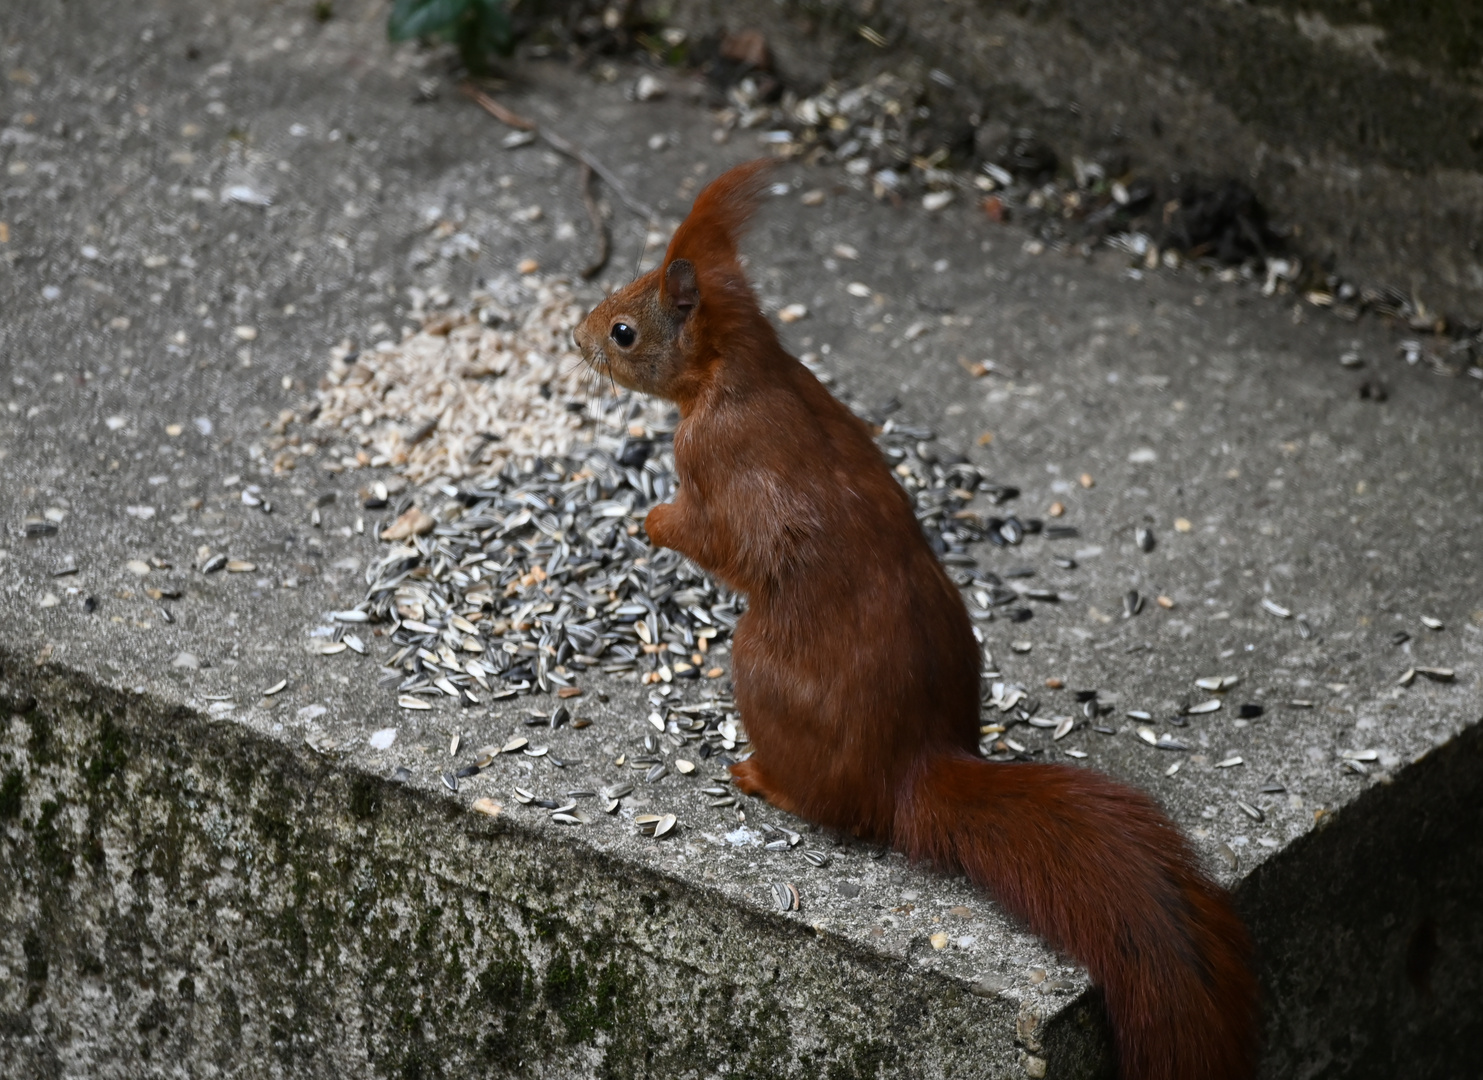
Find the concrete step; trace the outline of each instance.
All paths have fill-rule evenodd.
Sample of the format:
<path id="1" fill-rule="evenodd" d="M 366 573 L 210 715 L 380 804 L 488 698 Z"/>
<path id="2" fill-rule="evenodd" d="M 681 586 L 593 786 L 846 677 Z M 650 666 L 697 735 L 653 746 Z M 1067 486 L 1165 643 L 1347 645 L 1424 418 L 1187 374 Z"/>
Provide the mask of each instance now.
<path id="1" fill-rule="evenodd" d="M 1142 174 L 1235 177 L 1251 185 L 1279 224 L 1292 230 L 1296 250 L 1362 285 L 1393 287 L 1436 310 L 1483 320 L 1483 269 L 1477 237 L 1483 234 L 1483 93 L 1477 69 L 1483 30 L 1462 4 L 1431 7 L 1171 0 L 1064 0 L 1054 4 L 945 0 L 927 5 L 903 0 L 676 0 L 672 17 L 697 34 L 754 27 L 765 33 L 785 77 L 809 84 L 888 69 L 944 72 L 954 88 L 938 95 L 939 126 L 989 123 L 1032 130 L 1063 156 L 1124 157 Z"/>
<path id="2" fill-rule="evenodd" d="M 592 254 L 574 167 L 540 146 L 501 150 L 505 130 L 442 82 L 434 101 L 419 91 L 441 61 L 382 43 L 379 6 L 342 10 L 325 26 L 250 6 L 170 3 L 90 12 L 38 3 L 6 63 L 27 68 L 6 120 L 0 400 L 0 823 L 7 894 L 0 902 L 0 1056 L 17 1076 L 205 1075 L 818 1076 L 1093 1076 L 1108 1070 L 1105 1025 L 1087 981 L 966 884 L 819 834 L 763 804 L 709 808 L 699 773 L 640 788 L 644 807 L 678 815 L 677 833 L 656 843 L 621 815 L 570 828 L 515 800 L 514 787 L 593 788 L 638 775 L 612 764 L 647 733 L 647 687 L 589 672 L 579 704 L 591 727 L 550 733 L 551 754 L 583 765 L 517 758 L 447 790 L 450 736 L 475 746 L 523 732 L 527 699 L 408 713 L 377 682 L 373 658 L 311 653 L 314 629 L 361 598 L 382 517 L 357 509 L 355 492 L 384 471 L 324 472 L 312 457 L 278 475 L 263 452 L 280 409 L 306 410 L 337 342 L 399 335 L 411 286 L 458 296 L 525 259 L 574 274 Z M 977 552 L 986 571 L 1024 562 L 1073 599 L 983 628 L 1004 673 L 1061 710 L 1075 688 L 1097 688 L 1118 734 L 1014 732 L 1045 760 L 1081 759 L 1154 793 L 1234 893 L 1258 940 L 1267 1007 L 1265 1076 L 1459 1073 L 1477 1036 L 1480 658 L 1478 386 L 1398 361 L 1392 330 L 1342 323 L 1193 274 L 1129 274 L 1121 259 L 1050 257 L 961 203 L 934 213 L 879 204 L 844 172 L 791 166 L 748 243 L 763 302 L 809 308 L 784 334 L 865 402 L 886 400 L 1021 491 L 1026 514 L 1061 500 L 1081 537 Z M 586 146 L 660 213 L 649 223 L 614 205 L 614 285 L 685 211 L 699 181 L 763 150 L 743 132 L 721 145 L 679 76 L 663 99 L 629 101 L 636 68 L 605 84 L 554 63 L 526 63 L 502 100 Z M 1171 728 L 1192 750 L 1179 756 L 1144 745 L 1125 711 L 1146 708 L 1161 722 L 1201 696 L 1195 678 L 1239 675 L 1223 709 Z M 831 858 L 823 868 L 752 842 L 763 823 L 795 829 Z M 478 239 L 478 258 L 439 255 L 438 219 Z M 199 574 L 201 545 L 256 564 L 246 573 Z M 233 184 L 272 194 L 267 208 L 221 199 Z M 1414 667 L 1452 668 L 1452 681 L 1396 680 Z M 316 531 L 308 517 L 327 489 L 341 493 Z M 801 911 L 778 911 L 777 882 L 798 889 Z M 259 484 L 274 513 L 243 504 L 242 484 Z M 1151 599 L 1140 616 L 1120 617 L 1130 588 Z M 386 726 L 399 732 L 386 750 L 366 740 Z"/>

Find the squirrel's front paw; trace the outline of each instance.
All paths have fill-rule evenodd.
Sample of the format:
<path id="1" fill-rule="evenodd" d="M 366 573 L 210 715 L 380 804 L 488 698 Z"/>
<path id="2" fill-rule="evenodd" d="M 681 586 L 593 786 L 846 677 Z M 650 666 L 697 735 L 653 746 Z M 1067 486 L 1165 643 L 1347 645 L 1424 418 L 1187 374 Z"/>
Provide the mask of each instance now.
<path id="1" fill-rule="evenodd" d="M 644 521 L 644 528 L 651 542 L 659 547 L 673 547 L 674 509 L 672 504 L 665 503 L 654 506 L 647 514 Z"/>

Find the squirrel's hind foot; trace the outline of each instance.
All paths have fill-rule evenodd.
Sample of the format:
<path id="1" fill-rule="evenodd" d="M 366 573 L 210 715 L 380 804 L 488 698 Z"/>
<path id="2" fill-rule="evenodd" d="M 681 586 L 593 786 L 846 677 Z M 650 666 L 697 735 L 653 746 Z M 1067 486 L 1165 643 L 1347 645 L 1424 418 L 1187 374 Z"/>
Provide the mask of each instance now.
<path id="1" fill-rule="evenodd" d="M 763 799 L 782 810 L 800 816 L 806 816 L 801 813 L 796 803 L 768 783 L 763 776 L 759 765 L 755 758 L 749 759 L 729 766 L 734 786 L 744 794 Z"/>

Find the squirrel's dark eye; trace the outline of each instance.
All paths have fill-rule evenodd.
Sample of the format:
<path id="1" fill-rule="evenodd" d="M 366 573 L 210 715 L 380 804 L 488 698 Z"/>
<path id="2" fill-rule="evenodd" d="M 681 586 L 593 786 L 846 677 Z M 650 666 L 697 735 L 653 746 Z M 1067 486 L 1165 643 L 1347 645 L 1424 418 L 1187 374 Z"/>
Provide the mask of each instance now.
<path id="1" fill-rule="evenodd" d="M 627 348 L 633 345 L 636 339 L 636 331 L 626 323 L 620 322 L 614 324 L 610 332 L 610 336 L 620 347 Z"/>

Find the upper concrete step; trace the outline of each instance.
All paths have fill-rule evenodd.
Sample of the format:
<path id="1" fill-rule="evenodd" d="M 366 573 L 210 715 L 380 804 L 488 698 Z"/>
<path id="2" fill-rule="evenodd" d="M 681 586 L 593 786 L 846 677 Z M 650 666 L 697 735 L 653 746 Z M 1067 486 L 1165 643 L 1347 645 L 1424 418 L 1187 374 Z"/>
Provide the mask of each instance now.
<path id="1" fill-rule="evenodd" d="M 1395 288 L 1430 308 L 1483 321 L 1483 26 L 1471 3 L 1403 4 L 1206 0 L 941 0 L 928 4 L 894 0 L 675 0 L 674 17 L 697 32 L 748 27 L 764 30 L 785 75 L 807 82 L 888 68 L 937 68 L 957 87 L 939 95 L 944 130 L 979 114 L 984 121 L 1033 131 L 1063 156 L 1123 157 L 1140 173 L 1234 177 L 1249 182 L 1280 224 L 1295 231 L 1295 248 L 1359 284 Z"/>

